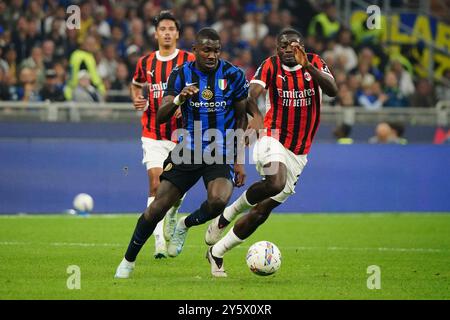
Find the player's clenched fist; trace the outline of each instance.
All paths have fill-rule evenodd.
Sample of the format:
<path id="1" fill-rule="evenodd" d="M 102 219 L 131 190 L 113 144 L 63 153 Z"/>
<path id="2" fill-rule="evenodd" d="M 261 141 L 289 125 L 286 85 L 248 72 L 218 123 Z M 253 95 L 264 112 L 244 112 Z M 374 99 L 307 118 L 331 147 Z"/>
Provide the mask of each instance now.
<path id="1" fill-rule="evenodd" d="M 199 92 L 199 88 L 194 85 L 190 85 L 192 86 L 188 86 L 184 87 L 178 96 L 179 98 L 179 102 L 182 103 L 183 103 L 188 99 Z"/>

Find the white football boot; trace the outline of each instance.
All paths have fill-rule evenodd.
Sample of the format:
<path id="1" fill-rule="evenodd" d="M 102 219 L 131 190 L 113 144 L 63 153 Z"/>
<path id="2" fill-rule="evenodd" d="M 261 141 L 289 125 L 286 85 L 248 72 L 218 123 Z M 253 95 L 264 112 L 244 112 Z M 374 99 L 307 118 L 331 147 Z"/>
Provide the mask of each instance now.
<path id="1" fill-rule="evenodd" d="M 227 273 L 225 271 L 223 264 L 223 258 L 218 258 L 213 256 L 212 253 L 212 246 L 207 248 L 206 257 L 211 266 L 211 274 L 215 277 L 227 277 Z"/>
<path id="2" fill-rule="evenodd" d="M 128 262 L 124 257 L 123 259 L 117 268 L 115 275 L 115 278 L 129 278 L 133 271 L 135 266 L 135 262 Z"/>

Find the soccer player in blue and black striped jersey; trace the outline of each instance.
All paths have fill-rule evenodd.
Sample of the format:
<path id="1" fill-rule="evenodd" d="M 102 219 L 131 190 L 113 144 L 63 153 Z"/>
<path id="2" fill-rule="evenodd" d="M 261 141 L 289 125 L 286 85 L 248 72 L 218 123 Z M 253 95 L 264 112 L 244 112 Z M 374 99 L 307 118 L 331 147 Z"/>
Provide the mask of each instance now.
<path id="1" fill-rule="evenodd" d="M 243 164 L 233 163 L 237 143 L 234 137 L 227 139 L 234 129 L 245 129 L 247 122 L 246 112 L 248 85 L 243 71 L 226 61 L 219 59 L 221 48 L 220 37 L 213 28 L 203 28 L 197 34 L 193 50 L 196 58 L 195 62 L 187 62 L 173 70 L 169 77 L 167 88 L 161 105 L 156 116 L 160 123 L 170 120 L 177 109 L 181 106 L 184 132 L 180 135 L 179 143 L 164 162 L 164 171 L 160 177 L 161 183 L 158 188 L 155 199 L 140 217 L 125 255 L 116 272 L 117 278 L 128 278 L 134 268 L 136 258 L 140 250 L 166 212 L 202 177 L 207 191 L 207 200 L 203 202 L 199 208 L 188 216 L 179 220 L 169 243 L 168 252 L 171 257 L 177 256 L 181 252 L 187 233 L 188 228 L 205 223 L 221 214 L 226 206 L 232 194 L 233 185 L 242 186 L 245 181 L 245 173 Z"/>

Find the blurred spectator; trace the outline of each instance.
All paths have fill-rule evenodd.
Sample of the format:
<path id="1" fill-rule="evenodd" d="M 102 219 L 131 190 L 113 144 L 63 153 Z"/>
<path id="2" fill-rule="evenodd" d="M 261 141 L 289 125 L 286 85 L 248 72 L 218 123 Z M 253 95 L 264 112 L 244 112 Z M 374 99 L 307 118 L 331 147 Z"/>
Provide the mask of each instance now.
<path id="1" fill-rule="evenodd" d="M 395 74 L 398 80 L 398 84 L 399 90 L 404 96 L 409 96 L 414 93 L 415 89 L 413 81 L 410 73 L 406 70 L 401 61 L 398 57 L 391 60 L 390 64 L 390 68 Z"/>
<path id="2" fill-rule="evenodd" d="M 44 101 L 48 100 L 53 102 L 54 101 L 65 101 L 65 99 L 63 89 L 61 85 L 58 85 L 57 72 L 53 69 L 48 69 L 45 73 L 45 80 L 43 88 L 41 89 L 39 93 L 41 97 Z"/>
<path id="3" fill-rule="evenodd" d="M 335 141 L 339 144 L 353 144 L 353 140 L 354 139 L 350 138 L 351 130 L 352 129 L 350 125 L 343 123 L 335 128 L 333 132 L 334 137 L 338 140 Z"/>
<path id="4" fill-rule="evenodd" d="M 33 47 L 31 53 L 30 57 L 22 61 L 21 66 L 20 64 L 20 69 L 25 68 L 35 69 L 37 80 L 37 84 L 39 88 L 41 87 L 44 81 L 44 72 L 45 74 L 44 65 L 42 52 L 42 48 L 38 47 Z"/>
<path id="5" fill-rule="evenodd" d="M 9 66 L 7 61 L 2 58 L 5 46 L 0 45 L 0 69 L 6 73 L 9 71 Z"/>
<path id="6" fill-rule="evenodd" d="M 103 54 L 100 59 L 97 68 L 99 76 L 105 81 L 114 82 L 115 78 L 116 69 L 118 64 L 117 59 L 117 54 L 114 45 L 110 43 L 106 45 L 102 51 Z"/>
<path id="7" fill-rule="evenodd" d="M 399 122 L 388 122 L 388 123 L 391 128 L 391 143 L 406 145 L 409 142 L 403 136 L 404 134 L 405 128 L 403 124 Z"/>
<path id="8" fill-rule="evenodd" d="M 237 59 L 234 60 L 234 64 L 238 66 L 244 71 L 246 78 L 246 79 L 250 80 L 253 76 L 255 74 L 256 70 L 252 61 L 252 56 L 251 51 L 247 49 L 242 51 Z"/>
<path id="9" fill-rule="evenodd" d="M 192 46 L 195 40 L 195 34 L 196 34 L 195 30 L 193 26 L 187 26 L 183 28 L 183 32 L 181 36 L 181 38 L 178 43 L 178 47 L 183 50 L 190 51 L 192 50 Z M 222 44 L 224 48 L 224 43 L 222 43 Z"/>
<path id="10" fill-rule="evenodd" d="M 98 33 L 102 38 L 104 40 L 108 40 L 111 36 L 111 29 L 110 24 L 106 21 L 107 17 L 107 10 L 105 6 L 98 6 L 95 10 L 94 19 L 94 23 Z"/>
<path id="11" fill-rule="evenodd" d="M 282 21 L 280 13 L 277 11 L 274 10 L 270 11 L 267 17 L 267 24 L 269 31 L 269 35 L 274 36 L 276 37 L 278 34 L 282 29 L 281 25 Z"/>
<path id="12" fill-rule="evenodd" d="M 355 106 L 354 94 L 345 83 L 339 87 L 339 90 L 338 95 L 336 101 L 336 105 L 342 107 L 351 107 Z"/>
<path id="13" fill-rule="evenodd" d="M 246 22 L 241 27 L 241 33 L 240 35 L 242 39 L 246 41 L 253 46 L 256 46 L 258 41 L 260 41 L 268 34 L 269 30 L 267 25 L 263 21 L 264 17 L 262 13 L 257 12 L 255 13 L 246 13 Z"/>
<path id="14" fill-rule="evenodd" d="M 123 63 L 118 63 L 114 82 L 111 85 L 111 90 L 115 90 L 114 91 L 119 94 L 113 96 L 108 100 L 112 102 L 131 102 L 131 99 L 129 95 L 129 78 L 128 69 L 127 65 Z M 122 92 L 122 94 L 119 93 Z"/>
<path id="15" fill-rule="evenodd" d="M 308 30 L 308 34 L 317 37 L 315 38 L 329 39 L 335 36 L 338 32 L 341 24 L 337 20 L 337 10 L 334 4 L 330 3 L 325 3 L 323 6 L 324 12 L 320 13 L 313 17 L 313 18 L 309 25 Z"/>
<path id="16" fill-rule="evenodd" d="M 27 20 L 24 16 L 20 16 L 14 29 L 12 36 L 12 43 L 14 46 L 17 58 L 17 62 L 19 63 L 29 55 L 31 50 L 32 45 L 28 38 L 28 24 Z"/>
<path id="17" fill-rule="evenodd" d="M 263 13 L 264 15 L 268 14 L 271 11 L 272 5 L 265 0 L 252 0 L 254 1 L 249 1 L 245 4 L 244 8 L 245 12 L 258 13 Z"/>
<path id="18" fill-rule="evenodd" d="M 419 79 L 414 93 L 410 99 L 410 107 L 434 107 L 437 101 L 435 91 L 434 93 L 433 87 L 430 82 L 426 79 Z"/>
<path id="19" fill-rule="evenodd" d="M 384 91 L 388 98 L 383 105 L 386 107 L 404 107 L 408 106 L 409 101 L 408 100 L 399 89 L 398 80 L 396 74 L 393 72 L 387 72 L 385 76 L 385 86 Z"/>
<path id="20" fill-rule="evenodd" d="M 78 74 L 82 68 L 86 69 L 89 75 L 90 81 L 97 89 L 101 95 L 105 95 L 105 87 L 102 80 L 99 75 L 97 71 L 97 64 L 93 54 L 97 49 L 98 42 L 94 37 L 88 36 L 81 46 L 81 48 L 73 52 L 70 58 L 70 62 L 71 76 L 70 80 L 68 84 L 65 88 L 65 96 L 67 100 L 71 100 L 72 96 L 72 90 L 78 86 L 79 77 Z"/>
<path id="21" fill-rule="evenodd" d="M 38 91 L 36 77 L 36 71 L 30 68 L 26 68 L 21 69 L 17 85 L 10 88 L 11 99 L 17 101 L 40 101 L 41 99 Z"/>
<path id="22" fill-rule="evenodd" d="M 395 124 L 390 124 L 386 122 L 383 122 L 378 124 L 375 131 L 375 135 L 369 139 L 369 143 L 376 144 L 405 144 L 407 143 L 406 139 L 402 138 L 403 133 L 404 129 L 403 125 L 395 123 Z M 390 126 L 393 125 L 394 128 Z"/>
<path id="23" fill-rule="evenodd" d="M 77 43 L 79 44 L 83 44 L 86 39 L 87 38 L 89 29 L 94 25 L 93 12 L 92 3 L 86 0 L 83 0 L 79 6 L 80 8 L 80 28 L 77 33 Z"/>
<path id="24" fill-rule="evenodd" d="M 372 80 L 368 80 L 371 78 L 366 78 L 362 84 L 362 91 L 358 97 L 358 104 L 368 110 L 377 110 L 381 109 L 384 103 L 388 100 L 388 96 L 382 92 L 379 82 Z"/>
<path id="25" fill-rule="evenodd" d="M 358 58 L 355 51 L 352 46 L 353 44 L 352 35 L 349 29 L 340 29 L 338 36 L 338 42 L 333 49 L 333 53 L 338 57 L 343 57 L 343 67 L 346 72 L 350 71 L 356 67 L 358 63 Z"/>
<path id="26" fill-rule="evenodd" d="M 42 60 L 44 68 L 45 69 L 51 69 L 55 61 L 55 46 L 54 42 L 50 39 L 46 39 L 42 44 Z"/>
<path id="27" fill-rule="evenodd" d="M 5 101 L 10 100 L 10 95 L 8 83 L 7 84 L 6 77 L 7 75 L 5 70 L 2 68 L 0 68 L 0 101 Z"/>
<path id="28" fill-rule="evenodd" d="M 450 101 L 450 69 L 447 69 L 440 80 L 439 81 L 436 87 L 436 91 L 437 97 L 440 100 L 446 101 Z"/>
<path id="29" fill-rule="evenodd" d="M 100 102 L 102 99 L 101 95 L 95 87 L 91 85 L 90 74 L 85 70 L 81 70 L 78 74 L 78 84 L 76 88 L 73 93 L 73 101 L 78 102 Z"/>
<path id="30" fill-rule="evenodd" d="M 5 48 L 5 52 L 4 56 L 6 61 L 8 65 L 7 73 L 7 77 L 10 81 L 11 84 L 15 84 L 17 80 L 18 67 L 17 66 L 17 54 L 13 43 Z"/>

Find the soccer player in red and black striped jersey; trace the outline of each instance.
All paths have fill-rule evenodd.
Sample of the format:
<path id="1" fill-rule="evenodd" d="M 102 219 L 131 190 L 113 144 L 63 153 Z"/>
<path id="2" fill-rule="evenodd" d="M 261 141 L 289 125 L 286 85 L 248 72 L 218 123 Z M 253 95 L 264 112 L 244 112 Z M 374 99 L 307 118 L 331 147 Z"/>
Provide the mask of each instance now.
<path id="1" fill-rule="evenodd" d="M 182 127 L 181 112 L 174 116 L 168 123 L 158 124 L 156 120 L 156 114 L 163 97 L 164 90 L 166 89 L 168 77 L 173 69 L 187 61 L 192 61 L 196 58 L 192 53 L 177 49 L 176 45 L 180 30 L 180 24 L 169 11 L 162 11 L 154 20 L 155 30 L 155 37 L 158 43 L 159 49 L 140 58 L 137 64 L 131 87 L 131 93 L 135 109 L 144 111 L 141 118 L 142 128 L 143 163 L 146 167 L 149 179 L 149 194 L 147 205 L 148 207 L 154 199 L 158 185 L 160 175 L 163 171 L 163 164 L 169 153 L 175 146 L 176 139 L 172 141 L 172 131 Z M 165 225 L 163 220 L 158 225 L 154 233 L 155 237 L 155 258 L 165 258 L 167 254 L 167 246 L 166 239 L 168 240 L 176 223 L 176 214 L 181 201 L 168 211 Z"/>
<path id="2" fill-rule="evenodd" d="M 226 275 L 223 265 L 223 257 L 226 252 L 248 238 L 268 217 L 272 210 L 278 206 L 294 193 L 295 186 L 300 175 L 307 162 L 307 156 L 319 124 L 322 91 L 330 96 L 336 96 L 337 88 L 334 78 L 324 61 L 316 54 L 305 52 L 302 34 L 293 29 L 285 29 L 277 36 L 277 54 L 265 60 L 261 65 L 250 83 L 247 111 L 255 108 L 259 96 L 266 91 L 266 114 L 263 122 L 261 115 L 256 116 L 250 126 L 255 129 L 265 128 L 265 132 L 255 144 L 253 153 L 258 171 L 264 178 L 251 186 L 232 204 L 224 210 L 223 214 L 212 221 L 205 236 L 206 243 L 211 246 L 207 253 L 213 276 L 221 277 Z M 251 210 L 237 220 L 233 228 L 220 240 L 221 235 L 226 226 L 239 214 Z"/>

